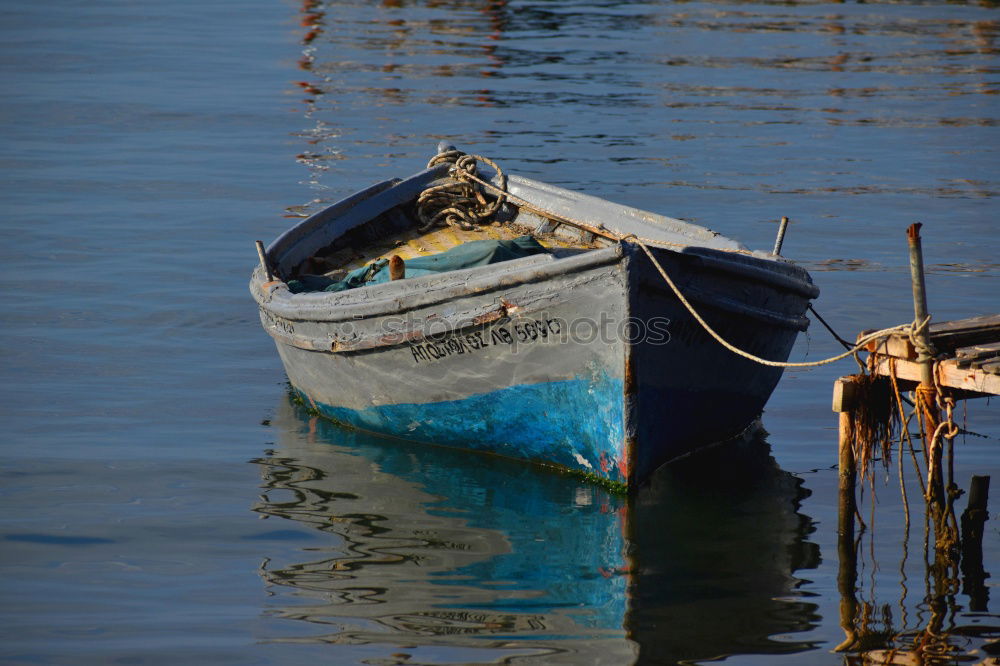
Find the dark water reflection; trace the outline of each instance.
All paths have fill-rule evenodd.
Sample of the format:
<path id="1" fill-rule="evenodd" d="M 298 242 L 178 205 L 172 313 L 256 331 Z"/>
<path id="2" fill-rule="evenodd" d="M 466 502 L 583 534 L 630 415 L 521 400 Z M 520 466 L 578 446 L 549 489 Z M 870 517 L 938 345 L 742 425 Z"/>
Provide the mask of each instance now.
<path id="1" fill-rule="evenodd" d="M 819 565 L 818 548 L 807 540 L 812 521 L 797 511 L 804 492 L 800 481 L 778 468 L 763 441 L 663 473 L 631 502 L 568 478 L 511 461 L 401 443 L 338 428 L 285 401 L 274 422 L 279 438 L 276 448 L 259 461 L 265 492 L 254 510 L 264 516 L 294 521 L 327 534 L 330 546 L 303 549 L 300 561 L 265 561 L 260 572 L 274 595 L 272 613 L 305 623 L 284 640 L 419 647 L 438 657 L 467 650 L 491 650 L 490 661 L 505 656 L 537 657 L 546 663 L 632 663 L 668 663 L 740 653 L 789 653 L 813 647 L 809 642 L 777 637 L 814 627 L 816 606 L 799 595 L 797 572 Z"/>

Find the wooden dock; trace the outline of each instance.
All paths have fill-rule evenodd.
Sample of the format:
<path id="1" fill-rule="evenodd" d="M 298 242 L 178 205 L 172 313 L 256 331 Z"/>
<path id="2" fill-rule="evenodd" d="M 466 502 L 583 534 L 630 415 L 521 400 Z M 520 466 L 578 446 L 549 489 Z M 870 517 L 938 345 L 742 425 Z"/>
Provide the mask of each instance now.
<path id="1" fill-rule="evenodd" d="M 987 516 L 989 476 L 973 475 L 968 488 L 968 505 L 961 518 L 960 531 L 954 501 L 963 493 L 953 476 L 954 439 L 961 431 L 953 419 L 957 400 L 1000 395 L 1000 313 L 931 324 L 927 309 L 919 222 L 907 229 L 915 319 L 912 325 L 859 333 L 858 344 L 868 335 L 886 333 L 865 345 L 868 356 L 864 373 L 839 378 L 834 384 L 833 410 L 839 413 L 839 448 L 838 587 L 841 594 L 841 623 L 846 638 L 837 651 L 857 651 L 865 642 L 859 619 L 856 588 L 857 543 L 854 539 L 857 505 L 856 484 L 859 470 L 888 451 L 897 440 L 899 460 L 907 450 L 919 475 L 929 521 L 934 533 L 934 565 L 928 571 L 935 584 L 931 607 L 946 607 L 942 602 L 954 588 L 961 562 L 962 586 L 973 610 L 986 611 L 987 590 L 982 562 L 982 543 Z M 921 638 L 940 636 L 939 617 L 935 614 Z M 915 447 L 909 429 L 913 419 L 923 442 Z M 907 505 L 900 466 L 900 485 Z M 910 400 L 902 395 L 912 390 Z"/>
<path id="2" fill-rule="evenodd" d="M 868 368 L 872 375 L 888 379 L 901 391 L 926 389 L 922 413 L 922 430 L 929 441 L 924 448 L 937 459 L 929 460 L 928 501 L 942 502 L 944 489 L 940 461 L 942 437 L 933 438 L 940 423 L 940 412 L 935 403 L 942 399 L 953 405 L 958 400 L 1000 395 L 1000 313 L 965 319 L 929 324 L 924 341 L 935 354 L 924 359 L 909 335 L 898 332 L 868 345 Z M 840 516 L 838 530 L 842 535 L 852 535 L 856 510 L 855 493 L 858 454 L 856 441 L 858 412 L 865 398 L 861 378 L 855 375 L 838 378 L 834 385 L 832 409 L 839 414 L 839 466 Z M 858 336 L 859 340 L 872 331 L 863 331 Z M 924 388 L 928 374 L 933 380 Z"/>
<path id="3" fill-rule="evenodd" d="M 928 328 L 929 343 L 938 354 L 934 359 L 937 386 L 961 392 L 955 398 L 968 398 L 1000 394 L 1000 313 L 932 324 Z M 876 374 L 887 377 L 894 374 L 909 390 L 921 381 L 921 368 L 917 350 L 908 336 L 896 333 L 882 342 L 870 342 L 867 349 L 874 357 L 873 369 Z M 872 331 L 863 331 L 859 337 Z"/>
<path id="4" fill-rule="evenodd" d="M 956 400 L 1000 394 L 1000 313 L 930 324 L 924 276 L 920 223 L 915 223 L 907 229 L 914 311 L 913 325 L 886 330 L 888 334 L 868 342 L 868 374 L 840 377 L 833 387 L 833 410 L 839 413 L 839 460 L 841 513 L 838 530 L 842 535 L 852 534 L 855 512 L 855 485 L 860 452 L 865 460 L 874 442 L 864 441 L 889 430 L 898 410 L 900 417 L 904 411 L 901 390 L 914 390 L 914 411 L 923 439 L 927 474 L 926 499 L 931 509 L 940 510 L 947 501 L 949 511 L 953 502 L 945 497 L 952 491 L 944 485 L 941 466 L 944 441 L 949 445 L 959 431 L 952 418 Z M 880 402 L 872 391 L 879 378 L 888 379 L 895 406 L 866 404 Z M 879 331 L 863 331 L 858 337 L 859 341 Z"/>
<path id="5" fill-rule="evenodd" d="M 931 575 L 935 590 L 931 621 L 915 643 L 948 635 L 940 628 L 940 601 L 958 586 L 945 572 L 957 572 L 961 562 L 962 589 L 969 597 L 970 610 L 986 612 L 988 595 L 982 552 L 990 477 L 974 475 L 970 480 L 967 509 L 962 513 L 960 534 L 953 506 L 959 492 L 949 472 L 946 479 L 942 457 L 947 442 L 948 456 L 954 455 L 950 442 L 959 431 L 950 421 L 956 400 L 1000 395 L 1000 314 L 929 324 L 926 338 L 915 345 L 909 334 L 897 333 L 867 346 L 869 374 L 889 385 L 901 412 L 903 404 L 897 391 L 915 391 L 915 413 L 924 438 L 923 451 L 925 468 L 927 512 L 934 524 L 935 562 Z M 858 620 L 859 606 L 856 595 L 858 546 L 854 538 L 859 449 L 857 421 L 868 397 L 862 376 L 839 377 L 834 386 L 833 409 L 839 413 L 839 443 L 838 588 L 841 595 L 841 626 L 846 636 L 836 651 L 858 651 L 865 643 L 865 632 Z M 893 657 L 884 663 L 923 663 L 916 650 L 885 652 Z M 917 347 L 927 343 L 934 356 L 924 359 Z M 928 365 L 933 384 L 928 392 L 925 383 Z M 944 423 L 940 422 L 939 404 L 946 405 Z M 897 455 L 903 456 L 902 434 Z M 909 428 L 906 418 L 902 420 L 902 429 Z"/>

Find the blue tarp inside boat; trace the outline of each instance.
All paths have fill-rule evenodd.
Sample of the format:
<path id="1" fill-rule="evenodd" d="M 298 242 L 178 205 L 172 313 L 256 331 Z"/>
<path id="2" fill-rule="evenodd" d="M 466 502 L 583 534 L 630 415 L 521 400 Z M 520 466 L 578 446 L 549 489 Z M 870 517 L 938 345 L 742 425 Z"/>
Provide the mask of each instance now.
<path id="1" fill-rule="evenodd" d="M 405 260 L 405 278 L 411 278 L 497 263 L 549 252 L 529 234 L 510 240 L 481 240 L 468 242 L 438 254 Z M 366 285 L 389 282 L 388 260 L 382 259 L 350 272 L 339 281 L 323 276 L 305 275 L 288 282 L 288 288 L 292 293 L 315 292 L 338 292 Z"/>

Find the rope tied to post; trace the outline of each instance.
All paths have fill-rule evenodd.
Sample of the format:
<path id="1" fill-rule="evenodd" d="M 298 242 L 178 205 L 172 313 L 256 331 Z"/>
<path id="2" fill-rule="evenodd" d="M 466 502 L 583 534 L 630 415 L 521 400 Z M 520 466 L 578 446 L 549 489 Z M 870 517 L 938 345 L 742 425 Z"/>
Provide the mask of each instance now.
<path id="1" fill-rule="evenodd" d="M 910 335 L 915 327 L 927 327 L 930 317 L 920 324 L 914 323 L 887 328 L 875 331 L 860 338 L 853 347 L 841 354 L 821 360 L 809 362 L 783 362 L 764 359 L 736 347 L 720 336 L 697 312 L 670 277 L 645 243 L 633 236 L 624 236 L 621 240 L 631 239 L 643 250 L 661 276 L 684 307 L 711 337 L 726 349 L 744 358 L 765 366 L 787 368 L 800 368 L 820 366 L 835 362 L 857 353 L 873 341 L 887 337 L 895 333 Z"/>
<path id="2" fill-rule="evenodd" d="M 456 226 L 463 230 L 473 230 L 496 213 L 506 200 L 506 176 L 495 162 L 483 156 L 468 154 L 456 149 L 449 149 L 438 153 L 428 163 L 428 169 L 445 162 L 451 164 L 447 179 L 424 190 L 417 199 L 417 214 L 421 224 L 419 231 L 425 231 L 437 225 Z M 491 201 L 487 200 L 482 191 L 476 184 L 482 182 L 478 177 L 477 164 L 480 160 L 495 169 L 500 185 L 497 196 Z"/>
<path id="3" fill-rule="evenodd" d="M 906 332 L 909 340 L 920 357 L 932 358 L 936 355 L 936 351 L 932 345 L 924 343 L 923 339 L 931 320 L 931 316 L 927 315 L 923 320 L 918 322 L 916 318 Z"/>

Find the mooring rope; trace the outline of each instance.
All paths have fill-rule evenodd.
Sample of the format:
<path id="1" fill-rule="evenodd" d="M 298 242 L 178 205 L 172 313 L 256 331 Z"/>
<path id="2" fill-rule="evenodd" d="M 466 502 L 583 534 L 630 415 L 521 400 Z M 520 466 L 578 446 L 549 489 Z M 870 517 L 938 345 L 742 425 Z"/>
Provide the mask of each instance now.
<path id="1" fill-rule="evenodd" d="M 807 308 L 828 331 L 836 340 L 839 343 L 846 349 L 851 349 L 853 345 L 841 337 L 825 320 L 813 307 L 811 303 L 806 306 Z"/>
<path id="2" fill-rule="evenodd" d="M 724 347 L 737 355 L 765 366 L 788 368 L 801 367 L 815 367 L 832 363 L 852 355 L 866 347 L 871 341 L 888 336 L 894 333 L 907 333 L 913 328 L 914 324 L 901 325 L 879 330 L 860 338 L 852 348 L 839 355 L 817 361 L 805 362 L 783 362 L 764 359 L 738 348 L 727 341 L 716 332 L 710 326 L 693 307 L 643 242 L 636 240 L 636 242 L 649 258 L 657 270 L 679 300 L 693 317 L 711 337 Z M 926 326 L 929 317 L 920 325 Z"/>
<path id="3" fill-rule="evenodd" d="M 715 341 L 728 350 L 744 358 L 765 366 L 787 368 L 817 367 L 835 362 L 853 355 L 865 348 L 871 342 L 898 333 L 908 336 L 912 340 L 929 325 L 929 316 L 922 321 L 878 330 L 864 336 L 843 353 L 822 360 L 805 362 L 784 362 L 765 359 L 745 351 L 728 342 L 705 321 L 683 294 L 647 246 L 647 242 L 656 245 L 670 245 L 684 247 L 684 244 L 640 238 L 634 234 L 622 235 L 601 226 L 597 227 L 541 208 L 507 191 L 507 178 L 493 161 L 478 155 L 469 155 L 457 150 L 449 150 L 438 154 L 429 162 L 428 168 L 447 160 L 456 164 L 449 172 L 454 182 L 429 188 L 423 192 L 418 200 L 418 213 L 424 224 L 421 230 L 427 229 L 443 220 L 450 224 L 457 224 L 464 228 L 473 228 L 477 221 L 489 216 L 474 212 L 467 214 L 457 208 L 468 200 L 482 206 L 486 204 L 481 192 L 472 187 L 473 195 L 466 189 L 473 182 L 497 194 L 490 216 L 506 199 L 539 215 L 575 226 L 583 230 L 618 242 L 633 241 L 643 250 L 674 294 L 689 313 Z M 477 159 L 496 169 L 502 188 L 478 177 L 475 167 Z M 437 211 L 433 214 L 423 212 L 420 202 L 425 200 L 427 211 Z M 752 254 L 744 250 L 728 250 L 739 253 Z"/>

